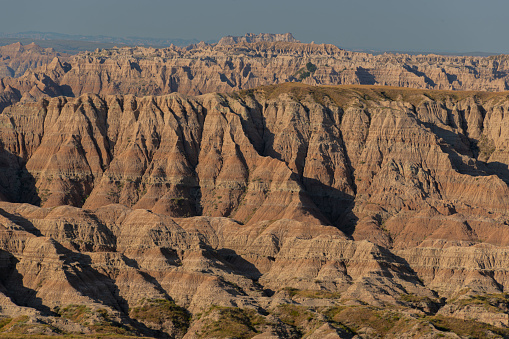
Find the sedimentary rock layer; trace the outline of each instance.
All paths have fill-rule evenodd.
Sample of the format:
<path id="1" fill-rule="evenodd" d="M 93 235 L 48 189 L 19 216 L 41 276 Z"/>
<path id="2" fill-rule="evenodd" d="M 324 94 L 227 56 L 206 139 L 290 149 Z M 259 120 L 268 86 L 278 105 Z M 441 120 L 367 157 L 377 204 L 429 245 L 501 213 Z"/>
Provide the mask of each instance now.
<path id="1" fill-rule="evenodd" d="M 333 45 L 306 44 L 295 42 L 293 37 L 285 35 L 265 37 L 261 36 L 229 37 L 222 39 L 220 43 L 211 45 L 203 43 L 182 48 L 174 47 L 159 49 L 138 47 L 134 48 L 128 47 L 99 50 L 81 53 L 71 58 L 61 57 L 34 70 L 19 78 L 5 78 L 0 81 L 0 108 L 20 100 L 32 100 L 47 96 L 67 95 L 77 97 L 85 93 L 106 94 L 161 95 L 176 92 L 189 95 L 196 95 L 213 92 L 226 92 L 288 82 L 301 82 L 312 85 L 371 84 L 427 89 L 500 91 L 507 90 L 509 64 L 506 56 L 481 57 L 391 54 L 374 55 L 343 50 Z"/>
<path id="2" fill-rule="evenodd" d="M 90 317 L 105 308 L 109 319 L 137 333 L 157 336 L 176 335 L 175 318 L 154 323 L 139 312 L 170 301 L 194 314 L 205 314 L 186 328 L 188 338 L 203 336 L 224 312 L 254 312 L 268 323 L 258 331 L 281 337 L 298 337 L 297 329 L 320 337 L 322 332 L 342 333 L 336 322 L 348 323 L 359 305 L 394 307 L 414 326 L 407 333 L 423 331 L 415 317 L 425 316 L 481 321 L 499 327 L 509 326 L 507 315 L 508 264 L 509 214 L 507 115 L 509 107 L 508 93 L 435 91 L 372 86 L 308 86 L 300 84 L 287 84 L 225 94 L 209 94 L 193 97 L 176 94 L 143 97 L 87 94 L 76 98 L 57 97 L 12 105 L 0 113 L 0 269 L 0 303 L 4 316 L 26 315 L 66 329 L 62 319 L 74 319 L 73 331 L 93 331 L 86 323 L 68 313 L 83 304 Z M 316 325 L 290 325 L 283 311 L 289 304 L 318 313 L 331 306 L 337 314 L 324 313 Z M 353 307 L 343 312 L 337 305 Z"/>
<path id="3" fill-rule="evenodd" d="M 69 56 L 65 53 L 59 53 L 51 48 L 42 48 L 33 43 L 25 46 L 19 43 L 15 43 L 7 46 L 0 46 L 0 78 L 9 77 L 20 77 L 28 70 L 37 68 L 50 63 L 54 58 L 58 57 L 63 61 L 67 60 Z"/>
<path id="4" fill-rule="evenodd" d="M 187 97 L 177 94 L 157 97 L 109 96 L 85 95 L 78 98 L 57 98 L 8 107 L 0 117 L 2 161 L 1 193 L 6 201 L 38 203 L 45 207 L 67 204 L 79 207 L 95 208 L 114 203 L 178 217 L 201 215 L 230 217 L 243 223 L 286 218 L 338 226 L 351 235 L 398 248 L 418 245 L 425 239 L 450 237 L 463 241 L 485 241 L 498 245 L 507 244 L 504 227 L 508 198 L 507 145 L 504 115 L 509 105 L 505 94 L 426 91 L 377 87 L 310 87 L 302 85 L 285 85 L 262 88 L 230 95 L 210 94 L 197 97 Z M 478 234 L 477 229 L 492 230 Z"/>

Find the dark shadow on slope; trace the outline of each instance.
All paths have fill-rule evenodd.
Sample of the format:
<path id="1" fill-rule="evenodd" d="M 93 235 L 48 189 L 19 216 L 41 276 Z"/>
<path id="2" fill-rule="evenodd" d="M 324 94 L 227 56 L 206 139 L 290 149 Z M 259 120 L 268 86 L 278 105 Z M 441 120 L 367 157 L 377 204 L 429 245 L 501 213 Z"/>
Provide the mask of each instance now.
<path id="1" fill-rule="evenodd" d="M 429 289 L 437 300 L 439 296 L 437 292 L 427 287 L 410 265 L 404 258 L 395 254 L 385 247 L 377 246 L 380 252 L 381 256 L 379 264 L 384 276 L 390 279 L 397 277 L 413 285 Z M 430 300 L 426 308 L 423 308 L 422 302 L 412 307 L 418 308 L 428 315 L 433 315 L 437 313 L 441 307 L 445 304 L 443 300 L 437 302 Z M 398 284 L 398 287 L 406 291 L 405 287 Z"/>
<path id="2" fill-rule="evenodd" d="M 361 67 L 357 67 L 355 74 L 358 78 L 359 79 L 359 83 L 363 85 L 372 85 L 376 84 L 376 79 L 374 75 L 369 72 L 369 69 L 366 69 Z"/>
<path id="3" fill-rule="evenodd" d="M 457 75 L 449 74 L 450 73 L 445 73 L 450 84 L 452 85 L 452 83 L 458 81 L 458 79 Z M 460 81 L 459 84 L 461 85 Z"/>
<path id="4" fill-rule="evenodd" d="M 0 194 L 6 197 L 8 202 L 21 203 L 28 203 L 36 205 L 39 205 L 41 200 L 37 194 L 35 178 L 28 171 L 26 168 L 26 161 L 22 158 L 11 153 L 5 149 L 1 141 L 0 142 Z"/>
<path id="5" fill-rule="evenodd" d="M 20 101 L 22 96 L 21 92 L 17 89 L 15 88 L 11 88 L 12 92 L 4 92 L 0 94 L 0 114 L 2 113 L 5 108 L 10 106 Z"/>
<path id="6" fill-rule="evenodd" d="M 228 273 L 235 273 L 243 275 L 245 273 L 256 276 L 261 276 L 261 274 L 255 266 L 248 262 L 239 255 L 238 256 L 234 250 L 224 248 L 222 249 L 215 249 L 207 243 L 200 241 L 199 247 L 204 250 L 202 255 L 213 262 L 215 267 Z M 242 267 L 247 267 L 247 269 L 242 270 Z"/>
<path id="7" fill-rule="evenodd" d="M 82 294 L 90 298 L 96 302 L 107 305 L 123 313 L 127 313 L 129 307 L 127 302 L 120 294 L 118 288 L 115 284 L 114 280 L 93 268 L 91 257 L 85 254 L 73 252 L 69 251 L 59 244 L 55 244 L 61 253 L 66 255 L 64 261 L 66 265 L 64 269 L 67 280 L 71 286 Z"/>
<path id="8" fill-rule="evenodd" d="M 2 283 L 6 290 L 7 294 L 16 305 L 20 306 L 33 308 L 39 311 L 44 315 L 55 315 L 48 306 L 44 305 L 41 298 L 37 297 L 37 291 L 24 286 L 23 277 L 19 272 L 16 267 L 19 262 L 19 260 L 6 251 L 0 249 L 0 263 L 1 261 L 0 270 L 0 283 Z"/>
<path id="9" fill-rule="evenodd" d="M 85 210 L 82 210 L 86 215 L 88 217 L 96 223 L 95 227 L 98 233 L 103 234 L 105 239 L 109 241 L 103 245 L 105 246 L 99 249 L 93 247 L 90 250 L 94 249 L 94 251 L 99 251 L 116 252 L 117 237 L 109 227 L 101 220 L 95 214 Z"/>
<path id="10" fill-rule="evenodd" d="M 509 185 L 509 168 L 507 164 L 496 162 L 487 163 L 482 161 L 477 160 L 476 156 L 478 156 L 479 152 L 477 148 L 477 140 L 469 139 L 470 145 L 469 145 L 472 152 L 475 157 L 470 157 L 466 163 L 458 150 L 458 145 L 451 145 L 448 141 L 457 139 L 458 135 L 451 131 L 441 128 L 429 123 L 417 122 L 428 129 L 444 141 L 438 144 L 443 152 L 448 154 L 449 158 L 454 169 L 460 173 L 472 176 L 488 176 L 495 175 Z M 468 156 L 465 152 L 461 152 L 464 156 Z"/>
<path id="11" fill-rule="evenodd" d="M 355 205 L 355 201 L 352 202 L 344 211 L 334 222 L 334 225 L 346 235 L 352 238 L 355 231 L 356 226 L 359 220 L 359 219 L 353 211 Z"/>
<path id="12" fill-rule="evenodd" d="M 92 261 L 90 256 L 82 253 L 71 252 L 58 243 L 54 244 L 60 253 L 65 255 L 65 266 L 64 270 L 66 278 L 70 285 L 81 294 L 90 298 L 96 303 L 106 305 L 121 312 L 125 320 L 131 323 L 137 330 L 146 335 L 155 336 L 159 338 L 165 338 L 169 336 L 161 331 L 151 329 L 142 323 L 129 317 L 129 305 L 126 299 L 121 296 L 118 288 L 114 280 L 92 267 Z M 138 268 L 137 262 L 136 264 L 129 260 L 125 262 Z M 123 324 L 112 322 L 113 326 L 124 327 Z"/>
<path id="13" fill-rule="evenodd" d="M 424 73 L 417 70 L 419 69 L 412 67 L 411 67 L 408 65 L 403 65 L 403 68 L 409 72 L 414 74 L 420 77 L 424 78 L 425 83 L 429 85 L 431 88 L 435 88 L 437 84 Z"/>
<path id="14" fill-rule="evenodd" d="M 142 72 L 142 71 L 138 63 L 134 62 L 130 62 L 130 66 L 131 70 L 135 70 L 141 74 Z"/>
<path id="15" fill-rule="evenodd" d="M 314 178 L 304 176 L 304 170 L 308 153 L 308 142 L 304 136 L 300 136 L 302 142 L 297 152 L 296 159 L 296 164 L 298 173 L 293 172 L 290 179 L 299 184 L 303 189 L 301 196 L 302 203 L 307 211 L 326 225 L 333 225 L 338 226 L 341 216 L 345 216 L 352 210 L 355 197 L 356 186 L 353 177 L 353 170 L 345 148 L 342 142 L 342 135 L 337 136 L 331 136 L 332 140 L 336 138 L 341 140 L 340 146 L 345 157 L 346 165 L 350 173 L 348 179 L 348 183 L 354 193 L 353 195 L 334 188 Z M 245 106 L 249 114 L 249 119 L 241 119 L 243 129 L 251 144 L 260 156 L 269 157 L 276 159 L 287 164 L 280 153 L 274 150 L 274 141 L 276 136 L 266 125 L 266 121 L 263 112 L 268 107 L 262 107 L 259 103 L 256 107 L 252 108 Z M 327 115 L 333 125 L 338 123 L 331 117 L 331 111 L 325 107 L 323 114 Z M 334 173 L 332 168 L 326 168 L 329 177 L 334 178 Z M 304 110 L 309 110 L 305 106 Z"/>
<path id="16" fill-rule="evenodd" d="M 305 192 L 318 211 L 324 216 L 328 225 L 337 225 L 337 221 L 340 217 L 349 213 L 352 209 L 355 196 L 334 188 L 323 183 L 316 179 L 305 177 L 302 180 L 303 187 L 305 188 Z"/>
<path id="17" fill-rule="evenodd" d="M 257 268 L 257 267 L 236 253 L 234 250 L 225 248 L 217 250 L 217 254 L 219 255 L 222 260 L 231 265 L 234 270 L 247 278 L 256 280 L 260 278 L 262 274 Z"/>
<path id="18" fill-rule="evenodd" d="M 26 231 L 36 236 L 42 236 L 42 233 L 34 226 L 32 222 L 25 218 L 21 216 L 12 214 L 8 212 L 1 208 L 0 209 L 0 215 L 8 219 L 14 223 L 20 226 Z"/>
<path id="19" fill-rule="evenodd" d="M 231 80 L 227 78 L 227 76 L 223 73 L 219 73 L 220 77 L 220 81 L 223 82 L 227 83 L 228 86 L 232 88 L 235 88 L 235 84 L 231 82 Z"/>
<path id="20" fill-rule="evenodd" d="M 505 183 L 509 185 L 509 165 L 504 163 L 496 162 L 488 162 L 490 163 L 486 163 L 486 172 L 490 175 L 495 175 L 502 179 Z"/>
<path id="21" fill-rule="evenodd" d="M 161 294 L 165 296 L 166 299 L 170 299 L 170 297 L 164 289 L 156 279 L 148 273 L 141 270 L 136 260 L 134 259 L 129 258 L 124 255 L 122 255 L 122 259 L 126 265 L 133 268 L 137 270 L 140 275 L 148 282 L 152 284 Z M 164 248 L 161 248 L 161 252 L 166 256 L 165 253 L 170 251 Z"/>

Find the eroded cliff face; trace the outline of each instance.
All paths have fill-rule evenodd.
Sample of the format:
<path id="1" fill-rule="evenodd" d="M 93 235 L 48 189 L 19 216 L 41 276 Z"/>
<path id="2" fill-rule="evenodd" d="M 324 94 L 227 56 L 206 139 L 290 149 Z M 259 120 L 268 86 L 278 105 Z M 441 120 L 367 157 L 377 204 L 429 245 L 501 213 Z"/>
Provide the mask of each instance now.
<path id="1" fill-rule="evenodd" d="M 132 333 L 159 336 L 168 334 L 191 337 L 211 336 L 216 322 L 232 312 L 253 322 L 247 330 L 283 337 L 297 337 L 305 333 L 321 338 L 326 333 L 344 334 L 340 322 L 358 331 L 355 312 L 395 312 L 406 321 L 405 333 L 439 332 L 445 325 L 455 328 L 450 319 L 489 323 L 482 334 L 496 333 L 509 324 L 505 292 L 509 286 L 507 261 L 509 186 L 506 122 L 509 101 L 506 93 L 429 91 L 375 86 L 314 87 L 298 84 L 285 84 L 226 94 L 209 94 L 193 97 L 176 94 L 143 97 L 87 94 L 76 98 L 59 97 L 9 106 L 0 115 L 0 201 L 0 259 L 3 272 L 0 288 L 2 312 L 12 317 L 25 314 L 67 331 L 97 331 L 64 310 L 84 304 L 90 317 L 105 307 L 109 316 L 100 321 Z M 172 300 L 193 314 L 203 313 L 179 333 L 176 319 L 140 317 L 142 310 L 159 307 L 158 300 Z M 361 320 L 365 333 L 389 335 L 380 326 Z M 289 304 L 313 315 L 288 321 Z M 254 313 L 265 320 L 254 325 Z M 425 324 L 417 315 L 429 315 Z"/>
<path id="2" fill-rule="evenodd" d="M 59 53 L 51 48 L 43 48 L 33 43 L 23 46 L 20 42 L 5 46 L 0 46 L 0 78 L 9 77 L 20 77 L 28 70 L 37 68 L 50 63 L 54 58 L 58 57 L 63 61 L 70 57 L 70 55 L 63 53 Z"/>
<path id="3" fill-rule="evenodd" d="M 160 95 L 176 92 L 188 95 L 196 95 L 213 92 L 226 92 L 288 82 L 301 82 L 312 85 L 358 84 L 395 86 L 426 89 L 501 91 L 507 90 L 509 64 L 506 56 L 480 57 L 463 57 L 455 56 L 390 54 L 376 55 L 346 51 L 331 45 L 306 44 L 295 42 L 292 36 L 283 35 L 267 38 L 262 36 L 228 37 L 213 45 L 202 43 L 183 48 L 173 47 L 162 49 L 128 47 L 81 53 L 71 58 L 60 58 L 44 64 L 20 78 L 3 78 L 0 84 L 0 109 L 14 102 L 31 100 L 62 95 L 77 97 L 86 93 L 107 94 Z"/>

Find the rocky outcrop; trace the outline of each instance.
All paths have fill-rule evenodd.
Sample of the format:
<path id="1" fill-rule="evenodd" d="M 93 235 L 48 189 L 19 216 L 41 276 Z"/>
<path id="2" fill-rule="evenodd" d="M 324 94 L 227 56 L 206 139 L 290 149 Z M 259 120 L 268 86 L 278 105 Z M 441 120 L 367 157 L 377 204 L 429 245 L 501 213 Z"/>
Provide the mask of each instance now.
<path id="1" fill-rule="evenodd" d="M 64 53 L 59 53 L 50 48 L 42 48 L 33 43 L 24 46 L 20 43 L 17 43 L 0 47 L 0 78 L 9 77 L 20 77 L 28 70 L 37 68 L 50 63 L 53 59 L 57 57 L 63 60 L 67 59 L 70 56 Z"/>
<path id="2" fill-rule="evenodd" d="M 242 223 L 254 223 L 265 220 L 291 219 L 338 226 L 356 239 L 368 239 L 381 245 L 402 248 L 417 246 L 426 239 L 452 239 L 469 242 L 482 241 L 505 246 L 505 220 L 509 177 L 504 169 L 507 165 L 502 116 L 507 104 L 504 94 L 477 94 L 475 98 L 467 93 L 428 92 L 378 87 L 336 88 L 316 88 L 299 85 L 284 85 L 227 95 L 210 94 L 198 97 L 185 97 L 179 94 L 157 97 L 108 96 L 84 95 L 75 99 L 62 97 L 9 107 L 0 115 L 2 148 L 5 160 L 2 194 L 10 201 L 38 202 L 45 207 L 67 204 L 94 209 L 114 202 L 176 217 L 203 215 L 231 217 Z"/>
<path id="3" fill-rule="evenodd" d="M 214 92 L 226 92 L 288 82 L 301 82 L 311 85 L 359 84 L 397 86 L 424 89 L 489 91 L 502 91 L 507 90 L 509 64 L 506 56 L 483 57 L 391 54 L 374 55 L 347 51 L 332 45 L 295 43 L 290 35 L 263 35 L 237 38 L 233 37 L 224 38 L 221 43 L 211 45 L 203 43 L 182 48 L 172 47 L 161 49 L 137 47 L 112 48 L 81 53 L 69 59 L 60 57 L 58 61 L 47 63 L 19 78 L 3 78 L 0 82 L 0 108 L 18 101 L 33 101 L 43 97 L 63 95 L 76 97 L 88 93 L 103 95 L 161 95 L 176 92 L 188 95 L 196 95 Z M 7 86 L 15 91 L 17 96 L 5 94 Z"/>
<path id="4" fill-rule="evenodd" d="M 19 314 L 64 330 L 95 333 L 94 321 L 135 335 L 205 337 L 221 336 L 224 323 L 239 336 L 297 337 L 302 336 L 391 335 L 395 333 L 438 333 L 445 328 L 462 336 L 469 327 L 485 336 L 503 333 L 509 307 L 507 295 L 508 184 L 505 115 L 509 107 L 505 93 L 435 91 L 372 86 L 313 87 L 300 84 L 287 84 L 225 94 L 209 94 L 193 97 L 176 94 L 143 97 L 87 94 L 76 98 L 57 97 L 8 106 L 0 116 L 0 240 L 0 306 L 14 328 Z"/>

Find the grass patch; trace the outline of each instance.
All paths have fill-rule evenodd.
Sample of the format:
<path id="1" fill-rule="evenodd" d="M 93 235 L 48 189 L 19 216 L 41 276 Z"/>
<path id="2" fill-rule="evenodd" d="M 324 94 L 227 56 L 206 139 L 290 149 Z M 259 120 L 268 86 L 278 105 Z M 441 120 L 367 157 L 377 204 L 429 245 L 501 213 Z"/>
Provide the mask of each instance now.
<path id="1" fill-rule="evenodd" d="M 14 319 L 10 318 L 3 318 L 1 319 L 0 320 L 0 331 Z"/>
<path id="2" fill-rule="evenodd" d="M 309 62 L 305 65 L 306 66 L 301 68 L 292 76 L 294 77 L 298 80 L 301 81 L 307 78 L 317 70 L 317 66 L 310 62 Z"/>
<path id="3" fill-rule="evenodd" d="M 401 101 L 408 102 L 416 107 L 420 106 L 423 102 L 430 99 L 437 102 L 443 102 L 449 100 L 456 102 L 469 98 L 473 98 L 477 102 L 483 103 L 493 99 L 505 98 L 507 94 L 503 92 L 450 91 L 446 90 L 434 90 L 416 89 L 397 87 L 373 85 L 331 85 L 313 86 L 296 82 L 274 85 L 263 86 L 250 91 L 256 96 L 261 94 L 266 99 L 273 99 L 277 98 L 282 94 L 288 94 L 298 102 L 310 95 L 316 101 L 320 103 L 330 101 L 343 108 L 351 107 L 353 98 L 365 104 L 375 104 L 379 101 Z M 308 72 L 304 68 L 302 72 Z"/>
<path id="4" fill-rule="evenodd" d="M 313 299 L 338 299 L 341 297 L 340 293 L 321 290 L 301 290 L 289 287 L 287 287 L 282 290 L 287 291 L 291 299 L 292 298 L 297 296 L 298 297 Z"/>
<path id="5" fill-rule="evenodd" d="M 308 72 L 313 73 L 317 70 L 317 66 L 310 62 L 309 61 L 306 65 L 306 68 Z"/>
<path id="6" fill-rule="evenodd" d="M 150 300 L 146 300 L 142 306 L 133 308 L 130 314 L 131 317 L 140 321 L 153 323 L 161 326 L 166 322 L 171 321 L 174 327 L 178 329 L 182 334 L 186 332 L 190 325 L 191 315 L 186 309 L 179 306 L 173 301 L 164 299 L 152 299 Z"/>
<path id="7" fill-rule="evenodd" d="M 204 326 L 202 331 L 199 335 L 200 338 L 240 338 L 238 339 L 250 338 L 259 333 L 257 327 L 265 324 L 264 318 L 251 309 L 242 309 L 235 307 L 226 307 L 212 306 L 204 315 L 216 316 L 215 320 L 211 321 Z M 216 313 L 215 315 L 211 313 Z"/>
<path id="8" fill-rule="evenodd" d="M 457 304 L 463 307 L 470 305 L 476 304 L 478 305 L 482 305 L 487 311 L 497 313 L 505 313 L 500 307 L 507 309 L 509 304 L 509 295 L 504 293 L 505 294 L 495 294 L 475 295 L 467 298 L 461 299 L 456 301 Z"/>
<path id="9" fill-rule="evenodd" d="M 436 303 L 439 301 L 435 300 L 434 300 L 426 296 L 419 296 L 412 294 L 401 294 L 400 296 L 400 300 L 409 303 Z"/>
<path id="10" fill-rule="evenodd" d="M 14 332 L 15 332 L 21 328 L 25 325 L 29 318 L 28 316 L 20 316 L 10 320 L 9 322 L 4 323 L 4 324 L 1 329 L 2 331 L 6 331 L 8 330 Z"/>
<path id="11" fill-rule="evenodd" d="M 61 317 L 65 318 L 77 323 L 80 323 L 85 320 L 92 314 L 92 310 L 90 308 L 83 305 L 78 305 L 72 304 L 70 305 L 69 305 L 64 308 L 57 308 L 56 311 Z"/>
<path id="12" fill-rule="evenodd" d="M 51 333 L 51 335 L 58 335 L 63 334 L 60 329 L 51 325 L 40 323 L 28 323 L 29 317 L 25 315 L 26 316 L 20 316 L 13 319 L 11 318 L 4 318 L 0 320 L 0 331 L 4 333 L 0 333 L 0 338 L 27 338 L 48 337 L 47 333 Z"/>
<path id="13" fill-rule="evenodd" d="M 434 326 L 439 330 L 448 332 L 452 332 L 456 334 L 461 336 L 465 336 L 471 338 L 484 338 L 488 337 L 489 332 L 495 333 L 503 337 L 509 336 L 509 329 L 495 327 L 487 324 L 470 320 L 464 320 L 450 317 L 438 316 L 427 318 L 427 320 Z"/>
<path id="14" fill-rule="evenodd" d="M 170 201 L 175 204 L 181 206 L 183 205 L 186 199 L 182 197 L 179 197 L 175 198 L 171 198 Z"/>
<path id="15" fill-rule="evenodd" d="M 495 152 L 496 148 L 494 142 L 490 139 L 484 135 L 481 135 L 481 136 L 477 144 L 477 147 L 479 152 L 478 159 L 482 161 L 487 161 L 494 152 Z"/>
<path id="16" fill-rule="evenodd" d="M 285 305 L 280 305 L 276 308 L 273 313 L 284 323 L 293 327 L 297 328 L 302 327 L 304 323 L 312 321 L 315 317 L 313 313 L 312 313 L 304 306 L 299 306 L 287 304 L 283 304 Z"/>
<path id="17" fill-rule="evenodd" d="M 371 327 L 380 335 L 384 336 L 392 330 L 401 319 L 401 315 L 395 311 L 378 309 L 373 307 L 365 306 L 352 306 L 354 307 L 336 308 L 332 308 L 325 313 L 328 317 L 331 320 L 338 323 L 344 324 L 355 333 L 364 327 Z"/>
<path id="18" fill-rule="evenodd" d="M 65 307 L 55 309 L 56 313 L 62 317 L 68 319 L 73 322 L 81 324 L 88 327 L 93 331 L 99 334 L 118 335 L 130 335 L 134 332 L 132 328 L 129 328 L 109 318 L 108 312 L 104 309 L 93 310 L 87 306 L 81 305 L 71 304 Z"/>

